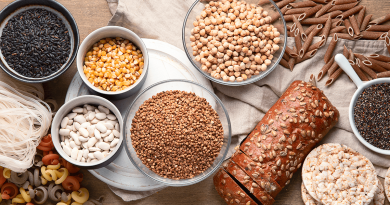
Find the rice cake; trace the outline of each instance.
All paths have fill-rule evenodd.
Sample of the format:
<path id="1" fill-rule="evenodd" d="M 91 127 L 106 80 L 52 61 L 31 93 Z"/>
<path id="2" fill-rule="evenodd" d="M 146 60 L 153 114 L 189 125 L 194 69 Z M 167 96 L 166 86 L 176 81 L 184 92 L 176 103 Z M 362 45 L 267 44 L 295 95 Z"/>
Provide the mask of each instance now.
<path id="1" fill-rule="evenodd" d="M 303 182 L 302 181 L 301 190 L 302 199 L 305 205 L 321 205 L 322 203 L 315 200 L 309 193 L 305 187 Z"/>
<path id="2" fill-rule="evenodd" d="M 375 170 L 371 162 L 365 157 L 359 153 L 344 145 L 330 143 L 322 145 L 314 149 L 307 157 L 303 165 L 302 174 L 304 185 L 313 198 L 325 204 L 370 204 L 373 200 L 375 194 L 378 188 L 378 181 Z"/>
<path id="3" fill-rule="evenodd" d="M 384 205 L 385 199 L 384 189 L 383 186 L 379 180 L 378 181 L 378 188 L 376 192 L 372 202 L 371 201 L 370 205 Z"/>
<path id="4" fill-rule="evenodd" d="M 389 168 L 386 174 L 384 184 L 384 189 L 388 200 L 390 201 L 390 168 Z"/>

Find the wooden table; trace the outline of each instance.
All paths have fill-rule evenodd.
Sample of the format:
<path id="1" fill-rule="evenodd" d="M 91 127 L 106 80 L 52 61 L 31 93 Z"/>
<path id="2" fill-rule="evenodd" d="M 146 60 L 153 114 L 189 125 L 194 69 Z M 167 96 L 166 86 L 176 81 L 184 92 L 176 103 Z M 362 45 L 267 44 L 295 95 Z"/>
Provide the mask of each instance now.
<path id="1" fill-rule="evenodd" d="M 88 188 L 91 198 L 97 198 L 103 195 L 105 196 L 104 204 L 117 204 L 150 205 L 161 204 L 165 205 L 178 204 L 197 204 L 202 205 L 207 204 L 214 205 L 219 204 L 223 205 L 225 203 L 215 190 L 212 181 L 212 177 L 192 186 L 176 188 L 173 187 L 167 188 L 149 197 L 133 202 L 125 202 L 111 191 L 106 184 L 97 179 L 87 171 L 83 171 L 85 177 L 82 186 Z M 57 0 L 62 4 L 72 13 L 77 22 L 80 33 L 81 42 L 90 32 L 101 27 L 106 26 L 111 16 L 106 0 Z M 50 82 L 44 84 L 46 97 L 55 99 L 60 105 L 63 104 L 68 87 L 74 75 L 77 71 L 75 62 L 72 67 L 60 77 Z M 279 194 L 274 205 L 299 205 L 303 204 L 301 197 L 301 184 L 302 182 L 300 174 L 296 174 L 293 178 L 292 182 Z M 363 0 L 360 4 L 367 7 L 366 13 L 373 14 L 373 19 L 382 16 L 390 11 L 390 1 L 386 0 Z M 0 0 L 0 8 L 2 9 L 13 0 Z M 1 76 L 6 73 L 0 71 Z M 390 204 L 386 199 L 386 205 Z M 297 173 L 301 173 L 300 169 Z"/>

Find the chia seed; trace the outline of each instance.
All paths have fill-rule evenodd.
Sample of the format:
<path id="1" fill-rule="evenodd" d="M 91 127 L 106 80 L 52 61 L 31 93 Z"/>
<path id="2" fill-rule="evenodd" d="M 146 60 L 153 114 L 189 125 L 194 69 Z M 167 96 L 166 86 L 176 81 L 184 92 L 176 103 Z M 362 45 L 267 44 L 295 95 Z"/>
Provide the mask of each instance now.
<path id="1" fill-rule="evenodd" d="M 365 88 L 357 100 L 356 104 L 354 108 L 354 116 L 355 124 L 361 136 L 369 143 L 378 148 L 386 150 L 390 150 L 390 83 L 381 83 Z"/>
<path id="2" fill-rule="evenodd" d="M 14 69 L 18 73 L 24 76 L 34 78 L 40 78 L 48 76 L 54 73 L 60 69 L 69 57 L 71 48 L 69 32 L 62 20 L 57 15 L 50 11 L 39 8 L 33 8 L 22 12 L 10 18 L 3 29 L 0 40 L 1 40 L 0 46 L 1 52 L 10 68 Z"/>

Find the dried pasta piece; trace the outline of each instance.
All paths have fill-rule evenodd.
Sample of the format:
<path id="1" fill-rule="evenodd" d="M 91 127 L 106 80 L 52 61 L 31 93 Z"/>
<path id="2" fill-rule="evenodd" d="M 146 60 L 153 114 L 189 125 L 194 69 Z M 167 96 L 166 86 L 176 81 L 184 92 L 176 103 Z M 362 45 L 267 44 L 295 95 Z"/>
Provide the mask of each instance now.
<path id="1" fill-rule="evenodd" d="M 366 31 L 373 31 L 386 32 L 390 30 L 390 25 L 368 25 Z"/>
<path id="2" fill-rule="evenodd" d="M 270 3 L 270 1 L 268 0 L 259 0 L 258 5 L 262 5 Z"/>
<path id="3" fill-rule="evenodd" d="M 293 51 L 294 50 L 289 47 L 287 45 L 285 51 L 290 57 L 294 58 L 298 57 L 298 54 L 297 53 Z"/>
<path id="4" fill-rule="evenodd" d="M 349 20 L 351 24 L 352 28 L 354 32 L 354 34 L 359 35 L 360 35 L 360 29 L 358 25 L 356 17 L 354 15 L 350 15 L 352 16 L 349 16 Z"/>
<path id="5" fill-rule="evenodd" d="M 288 4 L 289 4 L 295 1 L 296 0 L 283 0 L 275 4 L 280 8 L 281 8 L 287 5 Z"/>
<path id="6" fill-rule="evenodd" d="M 380 61 L 385 62 L 390 62 L 390 57 L 388 56 L 386 56 L 378 54 L 372 54 L 367 57 Z"/>
<path id="7" fill-rule="evenodd" d="M 352 38 L 348 33 L 334 33 L 337 34 L 338 38 L 349 40 L 354 40 L 353 36 Z"/>
<path id="8" fill-rule="evenodd" d="M 290 9 L 285 12 L 286 15 L 297 14 L 301 14 L 309 8 L 303 7 L 305 8 L 296 8 Z M 305 2 L 307 2 L 306 0 Z"/>
<path id="9" fill-rule="evenodd" d="M 362 10 L 359 11 L 357 19 L 358 26 L 360 30 L 362 30 L 361 27 L 362 24 L 365 16 L 366 7 L 364 6 Z"/>
<path id="10" fill-rule="evenodd" d="M 334 34 L 332 39 L 324 56 L 324 62 L 327 63 L 330 59 L 337 43 L 338 39 L 338 34 L 336 33 Z"/>
<path id="11" fill-rule="evenodd" d="M 333 65 L 334 61 L 334 57 L 333 57 L 328 61 L 329 62 L 325 64 L 320 71 L 317 76 L 317 81 L 320 81 L 325 75 L 331 67 Z"/>
<path id="12" fill-rule="evenodd" d="M 291 15 L 285 15 L 283 16 L 286 22 L 290 22 L 293 21 L 293 16 L 299 17 L 298 16 L 300 15 L 298 14 L 293 14 Z"/>
<path id="13" fill-rule="evenodd" d="M 368 81 L 368 78 L 366 76 L 359 67 L 360 66 L 356 65 L 356 63 L 352 61 L 350 61 L 350 63 L 352 67 L 355 71 L 356 73 L 362 81 Z"/>
<path id="14" fill-rule="evenodd" d="M 344 11 L 348 10 L 355 7 L 358 3 L 348 3 L 350 4 L 335 5 L 327 11 L 330 12 L 332 12 L 337 10 Z"/>
<path id="15" fill-rule="evenodd" d="M 329 2 L 329 0 L 312 0 L 313 2 L 325 4 Z"/>
<path id="16" fill-rule="evenodd" d="M 385 22 L 390 20 L 390 14 L 386 14 L 385 16 L 382 16 L 369 22 L 370 25 L 376 25 L 380 24 L 385 23 Z"/>
<path id="17" fill-rule="evenodd" d="M 328 76 L 331 76 L 339 67 L 336 61 L 333 61 L 332 65 L 329 69 L 328 72 Z"/>
<path id="18" fill-rule="evenodd" d="M 348 34 L 352 37 L 354 36 L 354 29 L 353 29 L 351 24 L 349 20 L 350 19 L 345 19 L 344 22 L 344 24 L 347 30 Z"/>
<path id="19" fill-rule="evenodd" d="M 377 74 L 377 78 L 379 78 L 390 77 L 390 71 L 384 71 L 386 72 L 382 72 Z M 389 198 L 389 195 L 388 196 Z"/>
<path id="20" fill-rule="evenodd" d="M 361 5 L 354 7 L 344 12 L 335 18 L 343 19 L 343 20 L 347 18 L 353 14 L 357 13 L 358 12 L 362 9 L 363 9 L 363 6 Z"/>
<path id="21" fill-rule="evenodd" d="M 298 51 L 300 51 L 302 47 L 302 44 L 300 35 L 295 35 L 294 39 L 295 37 L 295 47 L 296 47 Z M 299 53 L 298 54 L 299 56 Z"/>
<path id="22" fill-rule="evenodd" d="M 286 52 L 283 54 L 283 58 L 287 61 L 289 61 L 290 57 L 289 56 Z"/>
<path id="23" fill-rule="evenodd" d="M 307 39 L 304 44 L 303 44 L 301 49 L 299 51 L 299 57 L 303 58 L 304 55 L 310 46 L 312 41 L 314 37 L 315 36 L 322 30 L 323 26 L 322 24 L 318 24 L 316 28 L 311 32 L 307 38 Z"/>
<path id="24" fill-rule="evenodd" d="M 358 1 L 356 0 L 335 0 L 331 3 L 333 3 L 333 5 L 339 5 L 352 3 L 356 3 Z"/>
<path id="25" fill-rule="evenodd" d="M 319 10 L 316 12 L 315 17 L 319 17 L 323 15 L 332 7 L 333 7 L 332 2 L 330 2 L 324 6 Z"/>
<path id="26" fill-rule="evenodd" d="M 368 14 L 370 15 L 365 16 L 361 25 L 360 28 L 361 31 L 366 30 L 367 27 L 373 15 L 372 14 Z"/>
<path id="27" fill-rule="evenodd" d="M 280 61 L 280 65 L 281 65 L 286 68 L 289 69 L 289 66 L 287 60 L 286 61 L 283 57 Z"/>
<path id="28" fill-rule="evenodd" d="M 298 58 L 296 61 L 297 64 L 306 60 L 310 58 L 314 57 L 314 56 L 317 52 L 319 50 L 315 49 L 310 51 L 309 51 L 305 53 L 305 54 L 302 58 Z"/>
<path id="29" fill-rule="evenodd" d="M 317 5 L 315 2 L 311 1 L 303 1 L 299 2 L 296 2 L 288 4 L 290 5 L 294 8 L 298 8 L 309 7 L 313 7 Z"/>
<path id="30" fill-rule="evenodd" d="M 312 25 L 305 30 L 305 34 L 308 35 L 313 31 L 313 29 L 317 27 L 318 26 L 314 24 Z"/>
<path id="31" fill-rule="evenodd" d="M 330 33 L 331 27 L 332 22 L 330 17 L 328 17 L 328 19 L 325 24 L 324 28 L 321 35 L 322 39 L 326 41 L 325 42 L 327 41 L 327 37 L 328 37 Z"/>
<path id="32" fill-rule="evenodd" d="M 346 30 L 346 27 L 344 26 L 337 26 L 331 29 L 329 34 L 331 35 L 331 34 L 343 32 L 341 31 Z"/>
<path id="33" fill-rule="evenodd" d="M 289 68 L 292 72 L 293 70 L 295 65 L 296 59 L 297 58 L 290 58 L 289 62 L 288 60 Z"/>
<path id="34" fill-rule="evenodd" d="M 376 64 L 382 67 L 387 70 L 390 70 L 390 64 L 386 63 L 387 62 L 380 61 L 370 57 L 367 58 L 372 62 L 370 63 Z"/>
<path id="35" fill-rule="evenodd" d="M 383 32 L 367 31 L 362 31 L 361 33 L 361 37 L 364 39 L 372 40 L 376 40 L 380 38 L 383 34 Z"/>
<path id="36" fill-rule="evenodd" d="M 313 15 L 319 11 L 319 10 L 324 6 L 320 4 L 316 6 L 309 9 L 302 14 L 298 17 L 298 20 L 301 21 Z"/>
<path id="37" fill-rule="evenodd" d="M 324 39 L 323 39 L 318 42 L 311 45 L 310 46 L 308 49 L 309 51 L 311 50 L 318 49 L 322 47 L 326 44 L 326 40 Z"/>
<path id="38" fill-rule="evenodd" d="M 325 83 L 325 86 L 328 86 L 334 83 L 335 79 L 336 81 L 337 79 L 343 72 L 344 71 L 340 68 L 338 68 L 328 79 Z"/>
<path id="39" fill-rule="evenodd" d="M 385 38 L 385 42 L 389 55 L 390 53 L 390 40 L 389 36 L 386 36 Z"/>
<path id="40" fill-rule="evenodd" d="M 299 34 L 302 40 L 305 41 L 306 41 L 307 37 L 307 36 L 304 32 L 303 28 L 301 24 L 296 17 L 297 16 L 293 16 L 293 21 L 296 26 L 296 31 L 299 31 L 294 35 L 298 35 Z"/>
<path id="41" fill-rule="evenodd" d="M 338 10 L 336 10 L 329 13 L 327 13 L 319 17 L 320 18 L 326 18 L 330 16 L 332 19 L 341 14 L 342 14 L 342 11 Z"/>
<path id="42" fill-rule="evenodd" d="M 361 62 L 363 63 L 363 64 L 368 67 L 378 72 L 383 72 L 387 71 L 387 70 L 377 64 L 372 63 L 370 60 L 365 60 Z"/>
<path id="43" fill-rule="evenodd" d="M 372 78 L 375 79 L 377 78 L 377 74 L 370 68 L 364 65 L 358 57 L 356 60 L 358 66 L 366 73 Z"/>

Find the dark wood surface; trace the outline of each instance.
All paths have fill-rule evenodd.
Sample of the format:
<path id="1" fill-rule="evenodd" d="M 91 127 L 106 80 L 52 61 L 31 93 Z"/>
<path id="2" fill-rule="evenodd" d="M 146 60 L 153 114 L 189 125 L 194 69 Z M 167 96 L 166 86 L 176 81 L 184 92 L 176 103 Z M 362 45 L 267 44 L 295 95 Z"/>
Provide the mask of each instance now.
<path id="1" fill-rule="evenodd" d="M 84 170 L 85 178 L 81 185 L 89 190 L 91 198 L 97 198 L 102 195 L 106 196 L 103 204 L 116 204 L 151 205 L 160 204 L 164 205 L 181 204 L 196 204 L 203 205 L 208 204 L 213 205 L 225 203 L 215 190 L 213 184 L 211 177 L 197 184 L 190 186 L 177 188 L 173 187 L 167 188 L 149 197 L 139 200 L 131 202 L 125 202 L 111 191 L 106 184 L 100 181 Z M 106 0 L 57 0 L 61 3 L 72 13 L 77 22 L 80 33 L 81 41 L 91 32 L 106 25 L 111 17 Z M 46 98 L 53 98 L 61 105 L 64 101 L 68 87 L 73 77 L 77 70 L 74 62 L 72 67 L 65 73 L 55 80 L 44 84 Z M 296 174 L 293 179 L 290 185 L 286 187 L 278 196 L 274 205 L 302 205 L 300 188 L 302 182 L 300 174 Z M 379 17 L 390 12 L 390 0 L 362 0 L 361 4 L 367 7 L 366 13 L 373 14 L 373 18 Z M 0 0 L 0 7 L 1 9 L 11 2 L 11 0 Z M 6 74 L 0 71 L 1 76 Z M 386 204 L 389 204 L 386 198 Z"/>

